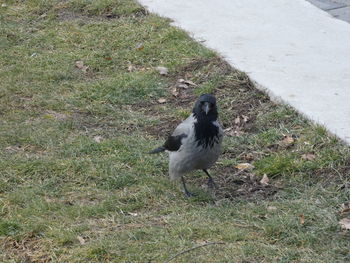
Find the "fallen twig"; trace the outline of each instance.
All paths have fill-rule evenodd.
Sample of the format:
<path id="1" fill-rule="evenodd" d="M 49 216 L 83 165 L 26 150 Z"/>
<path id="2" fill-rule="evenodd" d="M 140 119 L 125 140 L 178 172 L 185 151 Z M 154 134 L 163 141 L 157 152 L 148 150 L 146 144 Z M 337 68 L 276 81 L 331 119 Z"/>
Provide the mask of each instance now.
<path id="1" fill-rule="evenodd" d="M 179 256 L 189 252 L 198 248 L 199 248 L 211 245 L 221 245 L 226 243 L 223 242 L 209 242 L 207 243 L 193 247 L 191 248 L 178 253 L 177 254 L 173 256 L 164 263 L 167 263 L 173 260 Z"/>

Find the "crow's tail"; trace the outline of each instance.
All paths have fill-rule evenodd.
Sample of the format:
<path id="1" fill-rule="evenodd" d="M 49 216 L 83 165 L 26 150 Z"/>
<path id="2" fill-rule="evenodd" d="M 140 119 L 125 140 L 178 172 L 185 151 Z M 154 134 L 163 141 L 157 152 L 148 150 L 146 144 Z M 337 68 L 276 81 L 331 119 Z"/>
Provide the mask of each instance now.
<path id="1" fill-rule="evenodd" d="M 154 154 L 162 152 L 166 150 L 164 146 L 161 146 L 147 153 L 150 154 Z"/>

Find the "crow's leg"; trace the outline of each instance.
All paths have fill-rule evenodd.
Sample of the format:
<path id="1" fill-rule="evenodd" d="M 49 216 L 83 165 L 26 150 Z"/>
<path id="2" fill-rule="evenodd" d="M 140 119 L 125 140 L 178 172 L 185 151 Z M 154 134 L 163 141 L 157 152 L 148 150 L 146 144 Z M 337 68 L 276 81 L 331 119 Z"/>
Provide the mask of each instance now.
<path id="1" fill-rule="evenodd" d="M 195 196 L 190 192 L 189 192 L 186 186 L 185 180 L 183 176 L 181 176 L 181 178 L 183 186 L 184 192 L 186 196 L 186 197 L 190 197 Z"/>
<path id="2" fill-rule="evenodd" d="M 216 188 L 216 185 L 213 179 L 210 175 L 206 169 L 203 169 L 204 173 L 205 172 L 208 177 L 208 183 L 207 183 L 209 188 L 212 188 L 210 189 Z"/>

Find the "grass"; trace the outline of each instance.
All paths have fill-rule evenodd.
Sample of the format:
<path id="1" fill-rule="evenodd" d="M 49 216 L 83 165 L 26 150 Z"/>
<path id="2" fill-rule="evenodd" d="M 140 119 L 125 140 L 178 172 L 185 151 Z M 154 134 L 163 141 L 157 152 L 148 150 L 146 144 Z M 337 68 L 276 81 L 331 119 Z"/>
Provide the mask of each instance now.
<path id="1" fill-rule="evenodd" d="M 225 244 L 202 247 L 177 256 L 172 262 L 349 262 L 349 235 L 337 222 L 350 214 L 340 213 L 349 201 L 350 150 L 321 127 L 309 122 L 290 108 L 275 104 L 254 87 L 246 75 L 231 68 L 213 52 L 190 39 L 184 32 L 169 25 L 169 20 L 150 14 L 132 0 L 77 0 L 69 1 L 47 0 L 3 1 L 0 10 L 0 115 L 0 228 L 1 262 L 164 262 L 184 250 L 210 242 L 221 242 Z M 196 172 L 188 176 L 189 186 L 198 196 L 186 200 L 177 185 L 170 182 L 167 176 L 167 159 L 165 155 L 151 156 L 144 153 L 160 144 L 177 123 L 188 115 L 197 96 L 204 92 L 214 92 L 218 99 L 221 121 L 226 131 L 223 156 L 211 171 L 219 187 L 213 192 L 206 191 L 204 174 Z M 197 83 L 184 88 L 176 98 L 172 93 L 180 78 Z M 249 162 L 255 169 L 239 171 L 235 165 Z M 161 76 L 156 70 L 157 65 L 168 67 L 169 75 Z M 268 186 L 258 183 L 265 173 L 271 179 Z M 82 61 L 87 68 L 86 72 L 76 67 L 76 61 Z M 166 103 L 158 104 L 158 98 L 166 98 Z"/>

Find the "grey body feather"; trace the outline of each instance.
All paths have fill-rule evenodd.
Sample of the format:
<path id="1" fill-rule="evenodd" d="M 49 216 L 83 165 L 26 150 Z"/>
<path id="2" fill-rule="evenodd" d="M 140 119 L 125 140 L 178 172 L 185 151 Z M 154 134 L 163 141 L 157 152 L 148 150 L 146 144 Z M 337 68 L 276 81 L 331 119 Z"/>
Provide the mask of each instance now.
<path id="1" fill-rule="evenodd" d="M 169 172 L 170 178 L 174 180 L 179 178 L 185 174 L 193 170 L 200 169 L 209 169 L 217 160 L 221 152 L 221 145 L 223 136 L 223 132 L 218 122 L 214 120 L 213 124 L 217 126 L 219 130 L 217 138 L 217 143 L 213 143 L 213 147 L 205 147 L 202 145 L 198 145 L 195 136 L 195 131 L 194 126 L 197 121 L 195 117 L 191 114 L 187 119 L 177 126 L 172 135 L 186 134 L 188 136 L 181 140 L 181 145 L 178 151 L 169 151 Z"/>

